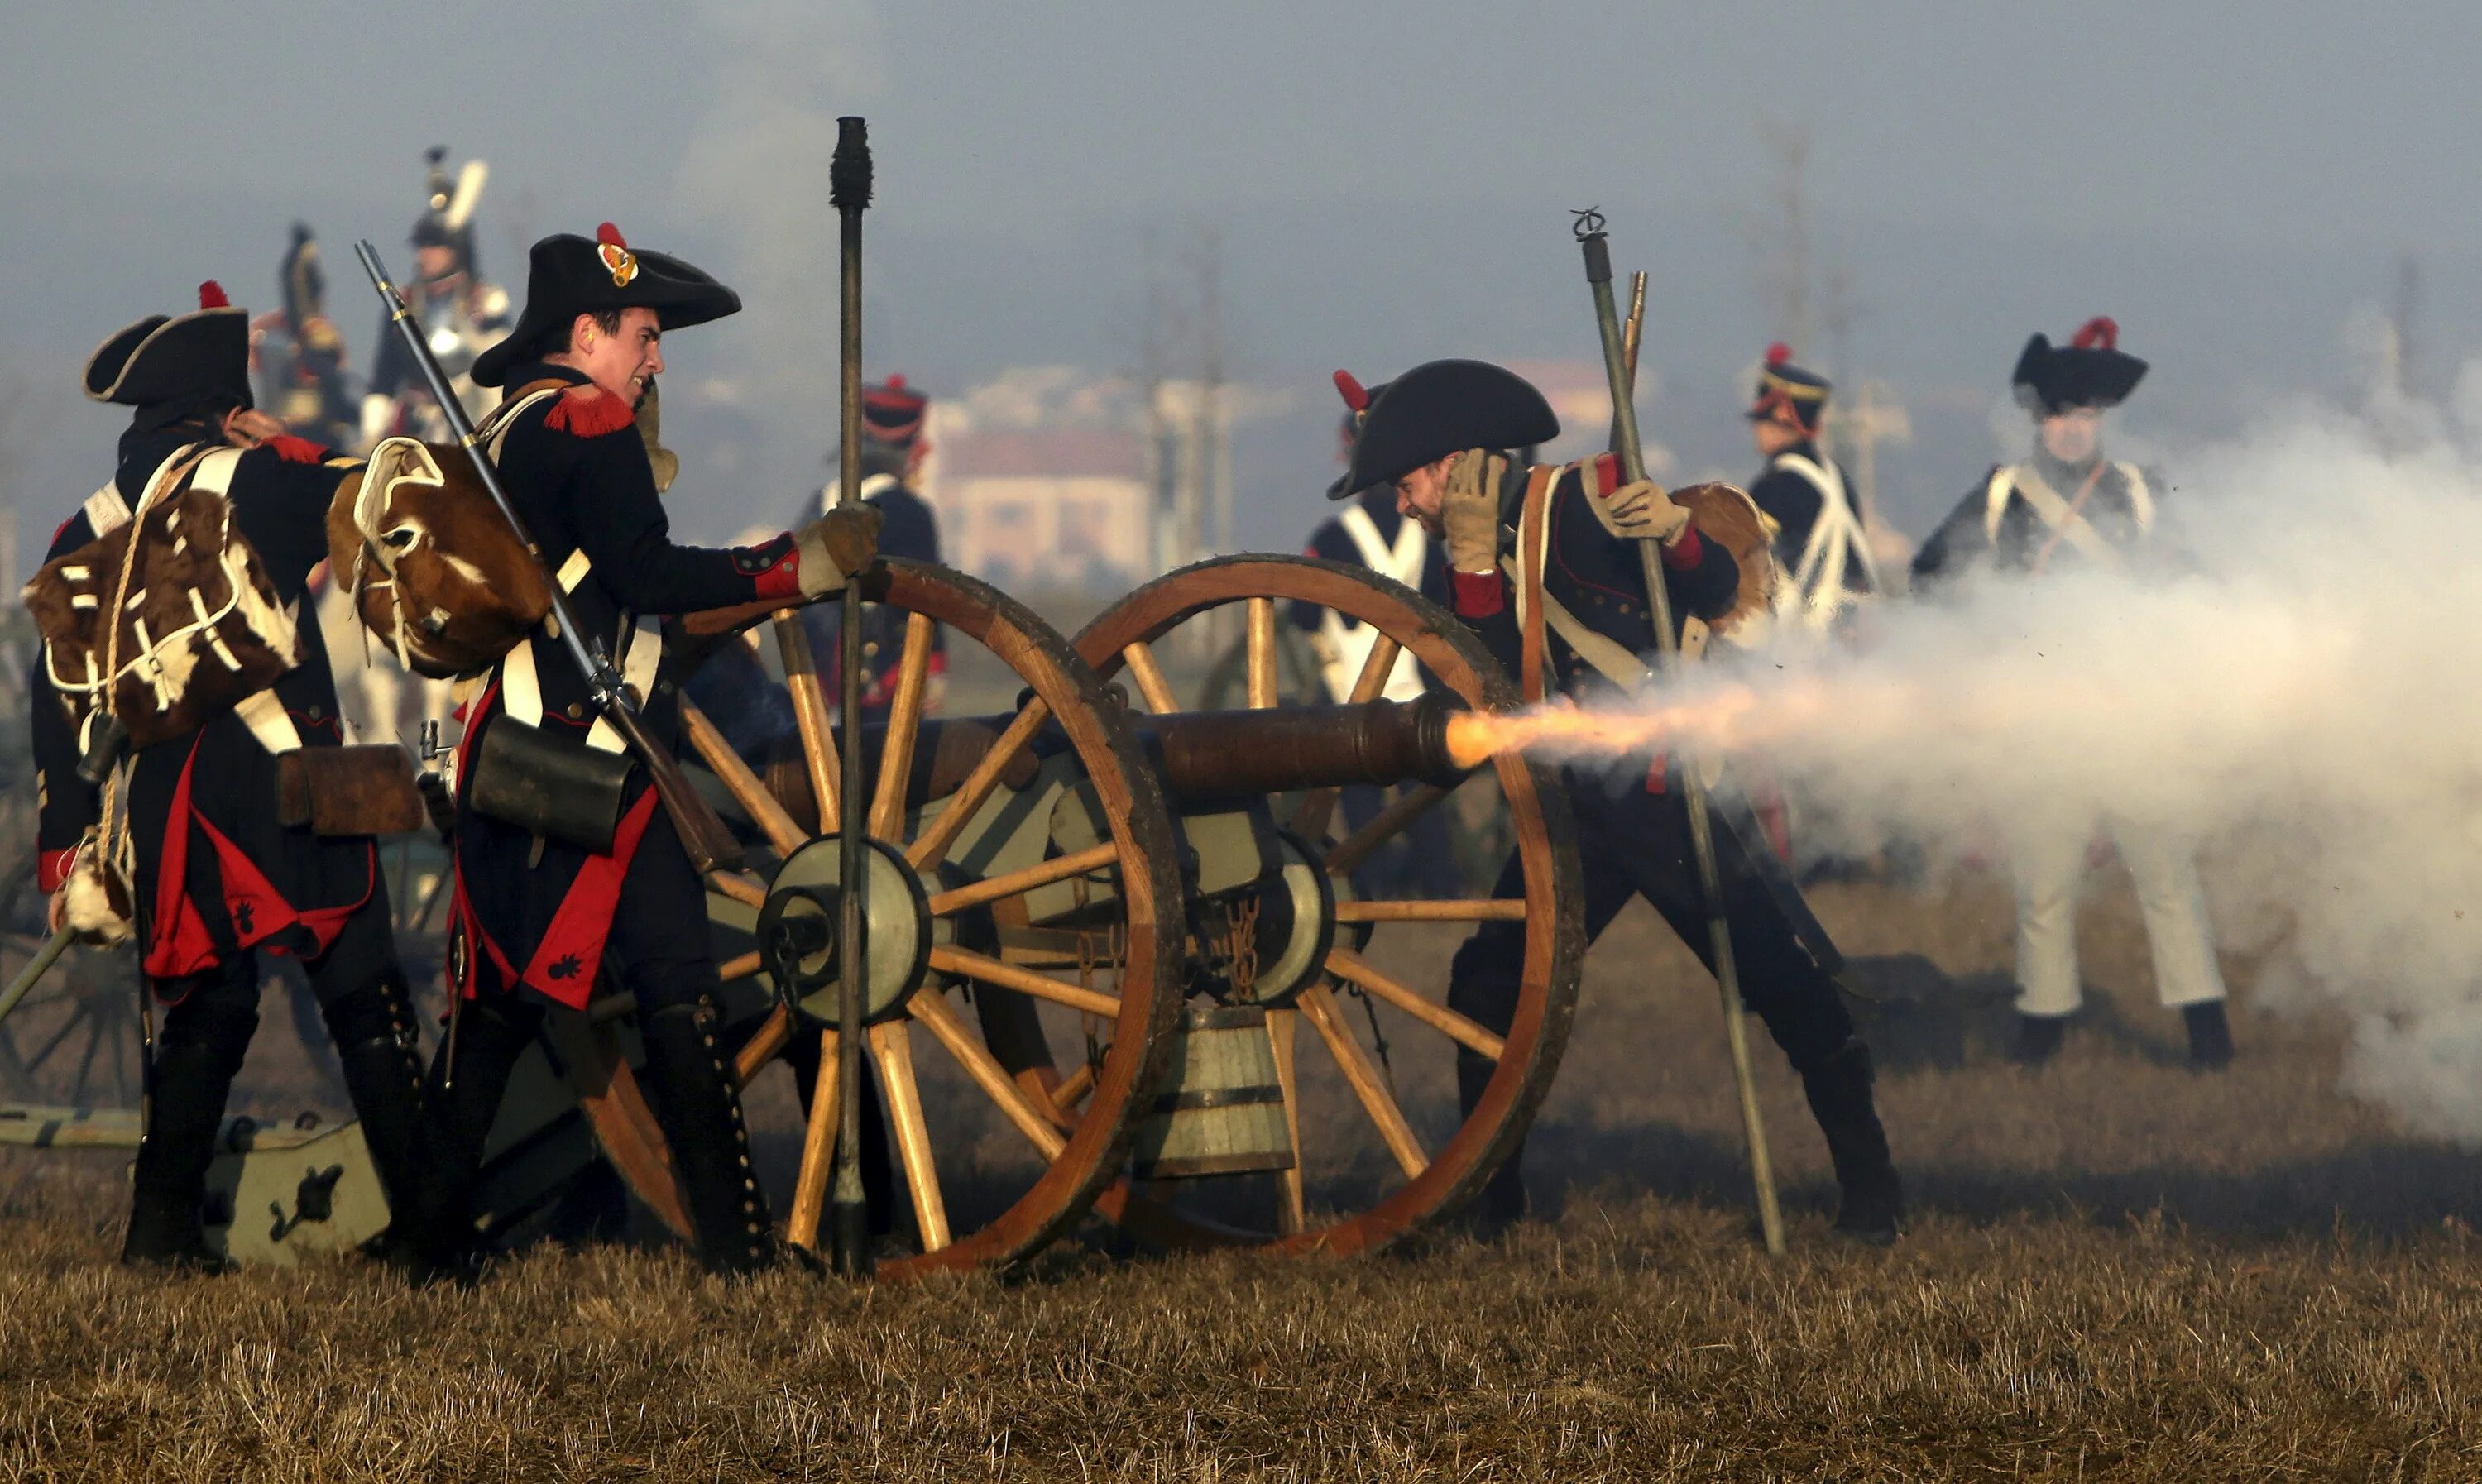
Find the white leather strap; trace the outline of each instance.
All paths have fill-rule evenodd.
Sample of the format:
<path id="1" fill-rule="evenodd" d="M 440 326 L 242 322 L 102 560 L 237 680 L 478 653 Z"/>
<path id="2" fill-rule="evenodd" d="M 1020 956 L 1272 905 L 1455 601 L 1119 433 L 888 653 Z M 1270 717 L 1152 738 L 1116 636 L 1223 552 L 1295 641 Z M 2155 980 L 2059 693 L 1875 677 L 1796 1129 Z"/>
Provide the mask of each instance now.
<path id="1" fill-rule="evenodd" d="M 1787 616 L 1798 614 L 1813 627 L 1826 628 L 1850 599 L 1844 577 L 1848 561 L 1858 561 L 1874 593 L 1882 588 L 1863 527 L 1852 506 L 1839 468 L 1787 451 L 1773 458 L 1770 467 L 1788 471 L 1811 485 L 1820 496 L 1820 508 L 1789 582 L 1778 592 L 1777 611 Z"/>

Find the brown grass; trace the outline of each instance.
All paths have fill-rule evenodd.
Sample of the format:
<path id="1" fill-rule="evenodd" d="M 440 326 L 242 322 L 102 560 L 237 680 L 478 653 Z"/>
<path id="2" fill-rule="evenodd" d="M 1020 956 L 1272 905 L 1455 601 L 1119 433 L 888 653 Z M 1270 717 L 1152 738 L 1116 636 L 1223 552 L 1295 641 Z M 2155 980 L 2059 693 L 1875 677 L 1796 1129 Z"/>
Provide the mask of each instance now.
<path id="1" fill-rule="evenodd" d="M 128 1273 L 109 1264 L 118 1217 L 111 1167 L 23 1157 L 0 1163 L 0 1477 L 51 1479 L 636 1478 L 1388 1479 L 2482 1478 L 2476 1162 L 2336 1095 L 2337 1027 L 2239 1017 L 2244 1060 L 2228 1075 L 2198 1077 L 2179 1067 L 2177 1019 L 2152 1006 L 2132 912 L 2117 897 L 2089 913 L 2090 977 L 2111 991 L 2059 1067 L 2031 1077 L 1994 1063 L 1995 1004 L 1970 1012 L 1964 1068 L 1899 1067 L 1884 1082 L 1888 1119 L 1922 1214 L 1898 1250 L 1858 1251 L 1829 1237 L 1824 1156 L 1780 1057 L 1763 1057 L 1762 1093 L 1793 1218 L 1793 1256 L 1774 1262 L 1755 1249 L 1711 994 L 1649 919 L 1629 915 L 1593 957 L 1578 1034 L 1529 1163 L 1545 1219 L 1493 1244 L 1444 1238 L 1414 1254 L 1329 1267 L 1236 1257 L 1121 1261 L 1064 1248 L 1028 1272 L 859 1291 L 790 1272 L 726 1287 L 668 1251 L 535 1252 L 473 1291 L 410 1291 L 361 1260 L 203 1281 Z M 1822 892 L 1831 922 L 1858 953 L 1921 950 L 1973 990 L 2006 966 L 2005 902 L 1976 886 L 1929 906 L 1870 887 Z"/>

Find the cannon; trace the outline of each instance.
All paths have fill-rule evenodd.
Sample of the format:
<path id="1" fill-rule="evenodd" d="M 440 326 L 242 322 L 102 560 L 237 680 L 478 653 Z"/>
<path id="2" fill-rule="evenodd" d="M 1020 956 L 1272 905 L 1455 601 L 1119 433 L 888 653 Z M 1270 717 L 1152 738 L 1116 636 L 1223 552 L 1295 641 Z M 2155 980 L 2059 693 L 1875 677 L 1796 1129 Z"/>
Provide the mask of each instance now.
<path id="1" fill-rule="evenodd" d="M 862 578 L 864 598 L 906 616 L 887 717 L 850 739 L 838 730 L 798 611 L 753 607 L 691 616 L 685 641 L 735 643 L 772 632 L 791 698 L 799 747 L 746 759 L 688 705 L 684 734 L 710 792 L 751 842 L 752 868 L 710 875 L 707 923 L 724 977 L 726 1030 L 745 1085 L 785 1063 L 815 1067 L 786 1235 L 816 1247 L 834 1146 L 840 830 L 867 832 L 860 893 L 867 946 L 864 1049 L 882 1102 L 911 1233 L 883 1277 L 1021 1261 L 1086 1221 L 1116 1223 L 1137 1241 L 1171 1247 L 1257 1244 L 1309 1257 L 1386 1248 L 1448 1216 L 1498 1169 L 1550 1085 L 1573 1009 L 1585 936 L 1568 804 L 1551 773 L 1515 755 L 1459 770 L 1444 739 L 1454 710 L 1514 705 L 1510 681 L 1448 613 L 1367 570 L 1271 555 L 1209 561 L 1146 583 L 1067 640 L 991 586 L 939 567 L 889 559 Z M 685 1232 L 663 1137 L 634 1086 L 632 1006 L 607 992 L 580 1015 L 558 1015 L 515 1080 L 488 1152 L 478 1208 L 487 1230 L 519 1230 L 601 1155 L 658 1218 Z M 1518 894 L 1441 900 L 1363 893 L 1356 868 L 1429 810 L 1499 815 L 1520 869 Z M 1281 610 L 1293 602 L 1333 608 L 1382 634 L 1346 704 L 1284 705 L 1278 685 Z M 1442 1002 L 1447 951 L 1475 923 L 1497 920 L 1526 936 L 1517 1015 L 1504 1031 L 1471 1023 Z M 988 652 L 1019 686 L 1015 708 L 990 717 L 929 718 L 924 706 L 934 625 Z M 1244 706 L 1186 709 L 1159 660 L 1193 623 L 1241 635 Z M 236 1254 L 269 1258 L 366 1237 L 372 1219 L 291 1219 L 279 1208 L 231 1229 Z M 1375 700 L 1401 651 L 1419 661 L 1430 690 L 1413 703 Z M 1396 785 L 1393 801 L 1348 828 L 1338 797 L 1351 784 Z M 867 798 L 839 798 L 840 748 L 861 747 L 872 782 Z M 289 1179 L 301 1158 L 281 1138 L 263 1153 Z"/>

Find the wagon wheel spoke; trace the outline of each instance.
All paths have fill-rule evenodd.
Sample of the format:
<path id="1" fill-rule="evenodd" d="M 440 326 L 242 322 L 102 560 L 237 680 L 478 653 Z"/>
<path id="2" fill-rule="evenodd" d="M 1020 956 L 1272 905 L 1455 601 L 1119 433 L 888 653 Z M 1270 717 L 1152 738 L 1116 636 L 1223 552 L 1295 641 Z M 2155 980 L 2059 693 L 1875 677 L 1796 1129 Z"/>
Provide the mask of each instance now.
<path id="1" fill-rule="evenodd" d="M 1370 923 L 1388 922 L 1449 922 L 1526 919 L 1528 903 L 1519 898 L 1450 900 L 1421 899 L 1338 902 L 1334 919 L 1339 922 Z"/>
<path id="2" fill-rule="evenodd" d="M 1065 879 L 1094 872 L 1118 863 L 1118 846 L 1107 840 L 1090 848 L 1043 861 L 1036 865 L 933 894 L 927 901 L 932 916 L 946 916 L 975 907 L 1017 895 Z"/>
<path id="3" fill-rule="evenodd" d="M 909 1022 L 901 1020 L 883 1022 L 868 1029 L 867 1039 L 880 1078 L 924 1252 L 935 1252 L 949 1245 L 950 1234 L 934 1154 L 911 1059 Z"/>
<path id="4" fill-rule="evenodd" d="M 1278 703 L 1276 614 L 1273 598 L 1252 596 L 1247 602 L 1246 668 L 1248 706 L 1253 709 L 1270 708 Z"/>
<path id="5" fill-rule="evenodd" d="M 872 836 L 891 841 L 900 838 L 915 742 L 924 709 L 929 663 L 934 646 L 935 622 L 921 613 L 908 613 L 896 685 L 885 723 L 876 787 L 868 823 Z"/>
<path id="6" fill-rule="evenodd" d="M 937 990 L 927 988 L 909 1000 L 909 1015 L 925 1027 L 1046 1161 L 1057 1159 L 1068 1142 L 1050 1121 L 1028 1098 L 1024 1090 L 967 1029 L 963 1020 Z"/>
<path id="7" fill-rule="evenodd" d="M 1029 700 L 948 801 L 936 820 L 907 850 L 908 861 L 916 871 L 928 871 L 938 863 L 1000 781 L 1001 776 L 1049 717 L 1049 707 L 1039 696 Z"/>
<path id="8" fill-rule="evenodd" d="M 1394 667 L 1402 647 L 1394 639 L 1383 634 L 1377 636 L 1350 693 L 1349 703 L 1365 703 L 1379 698 Z M 1325 838 L 1340 791 L 1333 786 L 1308 790 L 1293 815 L 1291 828 L 1301 838 L 1315 842 Z"/>
<path id="9" fill-rule="evenodd" d="M 1330 989 L 1322 982 L 1304 991 L 1297 1001 L 1302 1014 L 1309 1020 L 1408 1179 L 1417 1178 L 1429 1167 L 1428 1157 L 1378 1070 L 1347 1025 Z"/>
<path id="10" fill-rule="evenodd" d="M 836 833 L 841 813 L 837 790 L 841 763 L 822 682 L 800 612 L 786 608 L 774 614 L 773 623 L 818 809 L 820 834 Z"/>
<path id="11" fill-rule="evenodd" d="M 781 1004 L 773 1008 L 757 1029 L 735 1055 L 735 1086 L 745 1086 L 778 1054 L 788 1045 L 796 1028 L 792 1012 Z"/>
<path id="12" fill-rule="evenodd" d="M 1291 1168 L 1280 1172 L 1279 1233 L 1288 1235 L 1304 1231 L 1307 1224 L 1302 1151 L 1295 1040 L 1301 1011 L 1287 1007 L 1266 1011 L 1266 1022 L 1293 1160 Z"/>
<path id="13" fill-rule="evenodd" d="M 1065 1115 L 1077 1106 L 1092 1092 L 1096 1075 L 1095 1065 L 1088 1063 L 1081 1066 L 1050 1090 L 1048 1096 L 1055 1109 Z"/>
<path id="14" fill-rule="evenodd" d="M 788 1218 L 787 1240 L 793 1245 L 815 1252 L 832 1167 L 840 1107 L 838 1031 L 830 1027 L 822 1031 L 819 1068 L 810 1101 L 793 1205 Z"/>
<path id="15" fill-rule="evenodd" d="M 971 951 L 937 945 L 930 950 L 928 967 L 934 971 L 954 974 L 1019 992 L 1095 1015 L 1118 1020 L 1122 1008 L 1122 998 L 1014 966 Z"/>
<path id="16" fill-rule="evenodd" d="M 86 1018 L 89 1033 L 82 1051 L 70 1095 L 71 1104 L 84 1104 L 92 1069 L 98 1050 L 105 1039 L 105 1024 L 102 1016 L 90 1013 Z"/>
<path id="17" fill-rule="evenodd" d="M 678 699 L 683 726 L 695 750 L 734 799 L 760 829 L 779 857 L 789 857 L 807 837 L 776 796 L 733 750 L 708 717 L 684 694 Z"/>
<path id="18" fill-rule="evenodd" d="M 710 887 L 721 894 L 754 909 L 763 909 L 767 894 L 765 887 L 746 873 L 720 870 L 709 873 L 707 880 Z"/>
<path id="19" fill-rule="evenodd" d="M 761 954 L 756 950 L 751 950 L 720 963 L 717 967 L 718 979 L 724 982 L 730 982 L 755 974 L 764 967 Z"/>
<path id="20" fill-rule="evenodd" d="M 1323 863 L 1331 876 L 1346 876 L 1360 867 L 1377 849 L 1401 833 L 1414 821 L 1448 796 L 1449 790 L 1434 784 L 1422 784 L 1407 790 L 1381 809 L 1372 819 L 1326 853 Z"/>
<path id="21" fill-rule="evenodd" d="M 1503 1039 L 1457 1012 L 1433 1001 L 1385 974 L 1348 949 L 1333 949 L 1325 963 L 1332 973 L 1354 984 L 1465 1047 L 1493 1060 L 1499 1060 L 1506 1051 Z"/>
<path id="22" fill-rule="evenodd" d="M 1122 656 L 1130 675 L 1150 710 L 1157 714 L 1176 712 L 1181 708 L 1146 641 L 1134 641 L 1122 649 Z"/>

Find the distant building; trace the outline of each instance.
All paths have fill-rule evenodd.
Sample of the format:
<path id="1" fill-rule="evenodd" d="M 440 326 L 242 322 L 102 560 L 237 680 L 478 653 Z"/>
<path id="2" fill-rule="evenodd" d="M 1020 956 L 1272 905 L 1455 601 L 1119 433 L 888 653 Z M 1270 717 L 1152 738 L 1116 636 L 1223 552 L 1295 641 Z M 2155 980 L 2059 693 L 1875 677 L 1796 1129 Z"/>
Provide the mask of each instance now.
<path id="1" fill-rule="evenodd" d="M 1057 428 L 942 432 L 936 417 L 930 434 L 935 451 L 923 482 L 941 523 L 943 550 L 952 564 L 1009 591 L 1046 588 L 1123 589 L 1145 579 L 1152 562 L 1150 500 L 1144 442 L 1135 433 L 1100 428 Z"/>

